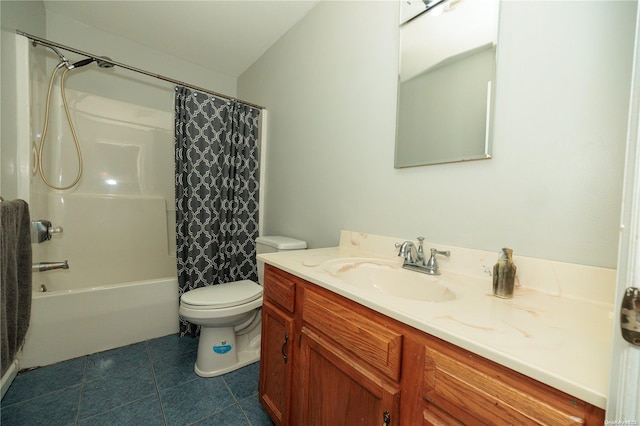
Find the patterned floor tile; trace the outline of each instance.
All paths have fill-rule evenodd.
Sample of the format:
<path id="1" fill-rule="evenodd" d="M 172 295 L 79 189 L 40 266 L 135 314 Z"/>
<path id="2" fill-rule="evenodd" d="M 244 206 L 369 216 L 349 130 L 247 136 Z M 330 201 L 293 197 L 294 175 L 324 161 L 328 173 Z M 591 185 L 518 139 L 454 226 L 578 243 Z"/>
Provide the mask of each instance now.
<path id="1" fill-rule="evenodd" d="M 241 400 L 239 402 L 241 408 L 249 420 L 252 426 L 275 426 L 266 412 L 261 405 L 259 401 L 258 394 L 256 394 Z"/>
<path id="2" fill-rule="evenodd" d="M 2 406 L 0 423 L 4 426 L 63 426 L 75 424 L 78 413 L 78 406 L 80 395 L 82 385 L 77 385 L 56 392 L 48 393 L 42 396 L 9 406 Z"/>
<path id="3" fill-rule="evenodd" d="M 191 381 L 160 391 L 160 397 L 167 426 L 186 425 L 205 418 L 234 404 L 235 400 L 227 388 L 222 377 L 202 378 L 199 377 Z"/>
<path id="4" fill-rule="evenodd" d="M 155 339 L 149 340 L 148 343 L 149 352 L 153 361 L 157 361 L 169 357 L 189 352 L 197 351 L 199 339 L 188 336 L 184 337 L 181 337 L 177 334 L 170 335 Z"/>
<path id="5" fill-rule="evenodd" d="M 138 426 L 142 425 L 147 426 L 165 426 L 160 403 L 156 394 L 150 396 L 96 415 L 80 421 L 78 426 Z"/>
<path id="6" fill-rule="evenodd" d="M 153 367 L 157 383 L 158 389 L 164 389 L 190 381 L 198 377 L 194 371 L 194 366 L 197 355 L 196 351 L 182 353 L 175 353 L 171 355 L 153 363 Z"/>
<path id="7" fill-rule="evenodd" d="M 83 389 L 80 413 L 80 418 L 84 419 L 140 399 L 157 393 L 152 371 L 150 365 L 146 365 L 141 367 L 125 370 L 94 380 L 86 382 Z"/>
<path id="8" fill-rule="evenodd" d="M 226 374 L 223 377 L 236 399 L 243 399 L 258 392 L 258 388 L 259 370 L 260 364 L 257 362 Z"/>
<path id="9" fill-rule="evenodd" d="M 198 339 L 170 335 L 159 338 L 24 372 L 18 375 L 0 404 L 2 426 L 60 426 L 144 425 L 154 426 L 195 425 L 273 426 L 258 400 L 259 362 L 218 377 L 202 378 L 196 375 L 193 370 L 197 354 Z"/>
<path id="10" fill-rule="evenodd" d="M 149 363 L 149 358 L 146 341 L 135 344 L 102 352 L 88 356 L 86 372 L 86 379 L 90 380 L 129 369 L 141 366 Z"/>
<path id="11" fill-rule="evenodd" d="M 235 404 L 207 418 L 193 424 L 193 426 L 250 426 L 250 424 L 242 411 L 238 405 Z"/>
<path id="12" fill-rule="evenodd" d="M 21 373 L 15 379 L 2 400 L 2 407 L 24 401 L 82 383 L 85 370 L 86 361 L 86 357 L 82 357 Z"/>

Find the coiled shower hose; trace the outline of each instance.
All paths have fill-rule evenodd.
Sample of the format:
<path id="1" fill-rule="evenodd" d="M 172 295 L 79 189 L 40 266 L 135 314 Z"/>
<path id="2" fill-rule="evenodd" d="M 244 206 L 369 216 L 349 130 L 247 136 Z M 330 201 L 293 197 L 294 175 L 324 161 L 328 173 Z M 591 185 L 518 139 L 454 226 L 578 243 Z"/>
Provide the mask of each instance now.
<path id="1" fill-rule="evenodd" d="M 71 117 L 64 89 L 64 82 L 66 73 L 74 67 L 69 67 L 68 62 L 62 61 L 56 67 L 52 73 L 48 88 L 46 103 L 44 123 L 37 155 L 37 165 L 38 171 L 44 183 L 50 188 L 57 190 L 66 190 L 75 186 L 81 178 L 83 171 L 83 160 L 79 142 Z M 57 186 L 50 183 L 46 177 L 43 168 L 43 160 L 42 160 L 48 127 L 50 103 L 51 94 L 54 81 L 59 71 L 63 67 L 65 68 L 61 75 L 60 85 L 61 95 L 67 119 L 75 145 L 78 161 L 78 172 L 74 181 L 70 184 L 66 186 Z"/>

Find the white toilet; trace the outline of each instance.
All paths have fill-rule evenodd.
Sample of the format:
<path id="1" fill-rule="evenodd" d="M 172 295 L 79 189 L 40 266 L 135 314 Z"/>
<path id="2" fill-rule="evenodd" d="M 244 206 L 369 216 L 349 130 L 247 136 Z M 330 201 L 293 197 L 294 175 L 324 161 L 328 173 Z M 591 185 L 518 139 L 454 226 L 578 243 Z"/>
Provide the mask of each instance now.
<path id="1" fill-rule="evenodd" d="M 234 370 L 257 361 L 260 355 L 261 314 L 264 269 L 264 262 L 257 261 L 259 284 L 246 280 L 203 287 L 183 293 L 180 302 L 179 314 L 188 321 L 201 327 L 197 357 L 194 369 L 196 374 L 203 377 L 214 377 Z M 260 254 L 281 251 L 306 249 L 306 241 L 279 236 L 264 236 L 256 238 L 256 253 Z"/>

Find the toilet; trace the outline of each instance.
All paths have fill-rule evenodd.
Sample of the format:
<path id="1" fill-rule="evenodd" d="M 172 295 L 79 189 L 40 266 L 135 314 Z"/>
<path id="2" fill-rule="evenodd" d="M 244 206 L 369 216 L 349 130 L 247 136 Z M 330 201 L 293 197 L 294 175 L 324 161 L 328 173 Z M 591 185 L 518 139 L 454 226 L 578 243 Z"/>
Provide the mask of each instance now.
<path id="1" fill-rule="evenodd" d="M 248 280 L 225 283 L 198 288 L 184 293 L 180 301 L 179 314 L 188 321 L 201 327 L 197 357 L 194 370 L 197 375 L 203 377 L 213 377 L 232 371 L 259 360 L 260 351 L 261 313 L 264 272 L 264 262 L 258 261 L 258 283 Z M 256 238 L 256 253 L 259 254 L 282 251 L 306 249 L 307 245 L 305 241 L 281 236 L 264 236 Z"/>

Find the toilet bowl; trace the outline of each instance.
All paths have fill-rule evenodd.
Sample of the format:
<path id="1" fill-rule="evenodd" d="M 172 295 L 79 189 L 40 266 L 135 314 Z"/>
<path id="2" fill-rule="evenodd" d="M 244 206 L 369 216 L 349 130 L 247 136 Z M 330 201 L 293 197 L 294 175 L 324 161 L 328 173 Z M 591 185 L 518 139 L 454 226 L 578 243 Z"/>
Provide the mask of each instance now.
<path id="1" fill-rule="evenodd" d="M 258 262 L 259 284 L 249 280 L 238 281 L 202 287 L 184 293 L 180 301 L 179 314 L 188 321 L 201 326 L 197 357 L 194 370 L 200 377 L 214 377 L 234 370 L 259 360 L 260 350 L 263 262 Z M 306 242 L 290 238 L 279 237 L 259 237 L 256 241 L 256 250 L 258 254 L 278 251 L 306 249 Z"/>

